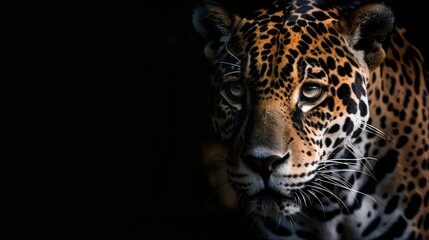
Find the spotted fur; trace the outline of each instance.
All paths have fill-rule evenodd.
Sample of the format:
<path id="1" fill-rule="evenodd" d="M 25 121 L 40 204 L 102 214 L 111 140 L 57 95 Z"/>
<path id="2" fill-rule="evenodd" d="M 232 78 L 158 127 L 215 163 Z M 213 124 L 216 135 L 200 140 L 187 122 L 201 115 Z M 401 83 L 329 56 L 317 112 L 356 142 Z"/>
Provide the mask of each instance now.
<path id="1" fill-rule="evenodd" d="M 278 0 L 248 16 L 242 17 L 229 11 L 214 1 L 201 1 L 194 11 L 193 22 L 196 30 L 207 42 L 204 53 L 213 65 L 209 96 L 213 128 L 222 141 L 216 146 L 217 160 L 223 153 L 224 179 L 211 179 L 212 183 L 223 190 L 221 196 L 225 204 L 238 207 L 254 216 L 258 239 L 429 239 L 429 105 L 427 76 L 422 55 L 407 39 L 405 29 L 397 26 L 391 8 L 381 3 L 351 3 L 339 6 L 337 1 L 295 0 Z"/>

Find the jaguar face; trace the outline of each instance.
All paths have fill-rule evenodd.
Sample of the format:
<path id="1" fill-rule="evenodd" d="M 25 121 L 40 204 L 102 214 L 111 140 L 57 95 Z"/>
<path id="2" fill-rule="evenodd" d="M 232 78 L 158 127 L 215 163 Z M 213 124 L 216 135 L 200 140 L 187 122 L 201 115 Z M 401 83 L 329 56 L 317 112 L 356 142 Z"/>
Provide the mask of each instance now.
<path id="1" fill-rule="evenodd" d="M 263 214 L 274 212 L 294 213 L 300 210 L 305 197 L 299 194 L 321 194 L 325 191 L 323 181 L 331 181 L 329 177 L 324 179 L 331 166 L 336 164 L 328 160 L 336 149 L 351 145 L 352 139 L 357 137 L 368 118 L 368 105 L 365 87 L 367 79 L 366 66 L 352 50 L 347 47 L 344 40 L 339 37 L 332 26 L 327 36 L 320 42 L 327 41 L 327 45 L 332 45 L 331 39 L 335 39 L 337 47 L 328 51 L 320 45 L 309 48 L 309 36 L 301 32 L 295 33 L 288 32 L 267 38 L 262 33 L 252 39 L 244 39 L 238 42 L 233 38 L 216 61 L 213 82 L 214 97 L 212 101 L 213 111 L 213 122 L 222 138 L 231 145 L 227 163 L 230 181 L 236 190 L 246 196 L 252 209 Z M 276 41 L 289 42 L 286 46 L 276 44 Z M 304 55 L 298 51 L 308 48 Z M 254 42 L 251 47 L 246 46 L 248 42 Z M 340 52 L 343 57 L 335 56 Z M 317 42 L 317 38 L 310 41 Z"/>
<path id="2" fill-rule="evenodd" d="M 300 7 L 276 5 L 268 10 L 259 10 L 250 18 L 241 18 L 212 3 L 196 12 L 195 20 L 203 16 L 205 25 L 193 22 L 203 35 L 207 33 L 207 21 L 211 18 L 217 30 L 217 40 L 207 43 L 206 54 L 213 64 L 213 71 L 211 75 L 210 100 L 213 127 L 228 147 L 226 162 L 229 181 L 237 195 L 251 212 L 262 215 L 290 215 L 299 212 L 315 199 L 320 202 L 333 197 L 339 198 L 335 189 L 346 189 L 350 188 L 344 180 L 348 172 L 344 169 L 356 164 L 360 156 L 354 156 L 353 160 L 336 157 L 339 152 L 354 148 L 353 144 L 359 137 L 369 118 L 367 91 L 366 86 L 371 70 L 378 66 L 385 55 L 380 45 L 363 38 L 370 34 L 361 30 L 368 22 L 364 21 L 369 13 L 386 22 L 384 10 L 373 6 L 358 9 L 349 19 L 338 15 L 339 10 L 310 3 Z"/>

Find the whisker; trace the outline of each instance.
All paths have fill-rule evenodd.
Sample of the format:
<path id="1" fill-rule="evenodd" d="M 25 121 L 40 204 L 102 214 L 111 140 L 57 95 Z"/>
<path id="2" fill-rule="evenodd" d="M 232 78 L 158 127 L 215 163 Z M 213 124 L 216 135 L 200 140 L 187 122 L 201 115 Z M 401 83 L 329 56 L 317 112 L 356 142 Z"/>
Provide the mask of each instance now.
<path id="1" fill-rule="evenodd" d="M 354 156 L 356 157 L 354 158 L 364 158 L 363 154 L 352 144 L 348 141 L 346 141 L 344 145 L 347 150 Z"/>
<path id="2" fill-rule="evenodd" d="M 296 224 L 296 222 L 293 215 L 289 215 L 288 217 L 290 224 L 292 232 L 293 230 L 294 232 L 294 227 Z"/>
<path id="3" fill-rule="evenodd" d="M 241 71 L 239 70 L 235 71 L 232 71 L 224 74 L 223 77 L 233 74 L 237 73 L 241 73 Z"/>
<path id="4" fill-rule="evenodd" d="M 238 63 L 242 63 L 240 62 L 242 61 L 233 54 L 229 51 L 228 46 L 227 44 L 226 46 L 226 50 L 230 55 L 236 59 Z"/>
<path id="5" fill-rule="evenodd" d="M 362 128 L 362 124 L 358 127 L 361 129 L 368 132 L 378 136 L 382 138 L 391 142 L 394 142 L 394 139 L 392 137 L 385 133 L 383 131 L 372 125 L 367 123 L 363 123 L 364 126 Z"/>
<path id="6" fill-rule="evenodd" d="M 338 181 L 347 183 L 347 187 L 348 186 L 352 187 L 348 181 L 347 181 L 345 177 L 337 173 L 339 172 L 335 171 L 324 171 L 329 173 L 330 174 L 325 174 L 325 173 L 321 175 L 328 177 L 338 180 Z M 352 171 L 355 172 L 357 171 Z"/>
<path id="7" fill-rule="evenodd" d="M 234 66 L 240 68 L 241 68 L 241 65 L 239 64 L 232 63 L 221 61 L 214 61 L 217 63 L 229 65 Z"/>
<path id="8" fill-rule="evenodd" d="M 360 157 L 355 159 L 357 159 L 366 160 L 361 162 L 363 162 L 363 166 L 366 170 L 367 172 L 372 173 L 374 172 L 374 170 L 372 166 L 373 165 L 368 162 L 369 159 L 373 159 L 378 160 L 375 158 L 367 157 L 363 157 L 363 154 L 360 153 L 357 148 L 350 143 L 346 143 L 346 148 L 355 156 L 356 152 L 359 156 Z"/>
<path id="9" fill-rule="evenodd" d="M 295 198 L 299 205 L 303 206 L 303 204 L 301 198 L 301 197 L 296 194 L 295 197 Z"/>
<path id="10" fill-rule="evenodd" d="M 376 180 L 375 176 L 373 174 L 363 171 L 359 171 L 361 170 L 357 171 L 352 169 L 337 169 L 333 170 L 327 170 L 319 171 L 319 172 L 324 174 L 331 173 L 338 173 L 345 172 L 360 173 L 369 177 L 374 178 L 372 179 Z"/>
<path id="11" fill-rule="evenodd" d="M 325 179 L 328 179 L 333 182 L 334 181 L 340 184 L 344 184 L 343 187 L 339 186 L 337 186 L 347 190 L 351 192 L 356 192 L 352 187 L 352 185 L 343 177 L 338 174 L 334 174 L 338 176 L 338 178 L 331 176 L 324 175 Z M 354 199 L 355 203 L 359 205 L 360 205 L 359 201 L 355 198 Z"/>
<path id="12" fill-rule="evenodd" d="M 353 163 L 353 165 L 350 163 L 345 161 L 350 161 L 359 160 L 361 159 L 330 159 L 328 160 L 324 160 L 319 168 L 319 170 L 323 170 L 331 166 L 340 165 L 342 165 L 352 167 L 356 167 Z M 359 168 L 356 168 L 356 170 L 359 170 Z"/>
<path id="13" fill-rule="evenodd" d="M 281 225 L 281 223 L 282 217 L 278 217 L 278 219 L 276 229 L 278 229 Z"/>
<path id="14" fill-rule="evenodd" d="M 303 192 L 300 188 L 298 192 L 300 193 L 301 197 L 300 197 L 304 203 L 303 207 L 304 206 L 307 207 L 308 206 L 307 202 L 305 198 L 304 192 Z"/>
<path id="15" fill-rule="evenodd" d="M 348 142 L 346 145 L 347 150 L 353 154 L 356 158 L 357 159 L 364 160 L 362 165 L 366 170 L 367 172 L 372 173 L 374 169 L 373 170 L 371 163 L 370 165 L 368 161 L 369 159 L 373 159 L 377 160 L 376 158 L 368 157 L 364 157 L 362 153 L 360 153 L 360 152 L 355 146 Z"/>
<path id="16" fill-rule="evenodd" d="M 322 202 L 319 198 L 312 190 L 308 190 L 309 193 L 319 202 L 322 209 L 323 214 L 324 212 L 324 218 L 325 216 L 325 210 Z"/>
<path id="17" fill-rule="evenodd" d="M 323 160 L 323 164 L 326 163 L 338 164 L 343 165 L 353 165 L 349 162 L 352 161 L 359 160 L 356 162 L 363 161 L 371 160 L 374 161 L 378 161 L 378 159 L 373 157 L 363 157 L 361 158 L 337 158 L 325 160 Z"/>
<path id="18" fill-rule="evenodd" d="M 303 196 L 305 202 L 305 197 L 307 197 L 307 198 L 311 204 L 311 199 L 307 193 L 303 191 L 300 190 L 302 193 L 304 197 Z"/>
<path id="19" fill-rule="evenodd" d="M 300 211 L 297 213 L 308 219 L 310 219 L 310 217 L 309 217 L 301 211 Z"/>
<path id="20" fill-rule="evenodd" d="M 374 171 L 372 166 L 374 165 L 369 162 L 372 161 L 378 161 L 378 159 L 371 157 L 364 157 L 360 152 L 354 145 L 347 141 L 344 145 L 348 152 L 349 151 L 355 158 L 353 159 L 330 159 L 324 162 L 333 163 L 331 164 L 324 164 L 326 165 L 323 169 L 327 168 L 331 165 L 335 163 L 336 164 L 340 164 L 348 166 L 351 169 L 356 169 L 356 172 L 365 173 L 365 171 L 360 170 L 360 166 L 364 166 L 363 167 L 366 171 L 368 176 L 375 178 L 373 174 Z M 355 163 L 357 164 L 361 162 L 363 163 L 360 165 L 353 165 L 349 163 L 345 162 L 342 163 L 341 161 L 351 161 L 349 160 L 357 162 Z"/>
<path id="21" fill-rule="evenodd" d="M 360 191 L 354 189 L 350 187 L 341 185 L 340 183 L 336 184 L 335 183 L 331 181 L 331 183 L 328 181 L 322 179 L 318 179 L 321 181 L 326 183 L 331 184 L 338 187 L 342 188 L 349 191 L 364 195 L 365 196 L 371 199 L 376 202 L 376 200 L 374 198 L 367 194 Z M 336 179 L 331 179 L 334 180 Z"/>
<path id="22" fill-rule="evenodd" d="M 317 189 L 313 189 L 315 187 L 313 186 L 309 186 L 312 187 L 312 192 L 313 191 L 323 196 L 324 198 L 329 199 L 325 194 L 316 188 Z"/>
<path id="23" fill-rule="evenodd" d="M 329 179 L 328 177 L 327 179 L 325 174 L 324 178 L 319 179 L 319 181 L 329 184 L 334 186 L 339 187 L 346 190 L 351 190 L 351 187 L 349 183 L 347 184 L 334 177 L 330 175 L 329 174 Z"/>
<path id="24" fill-rule="evenodd" d="M 338 174 L 335 173 L 335 177 L 334 174 L 332 174 L 326 175 L 328 174 L 322 174 L 320 175 L 324 178 L 319 180 L 323 181 L 329 181 L 331 185 L 333 185 L 348 190 L 352 189 L 353 185 L 349 182 L 343 177 Z"/>
<path id="25" fill-rule="evenodd" d="M 328 193 L 333 196 L 333 197 L 337 199 L 337 201 L 343 205 L 348 212 L 349 214 L 350 212 L 347 206 L 338 196 L 321 184 L 314 182 L 312 183 L 319 186 L 311 186 L 322 191 L 324 191 Z"/>

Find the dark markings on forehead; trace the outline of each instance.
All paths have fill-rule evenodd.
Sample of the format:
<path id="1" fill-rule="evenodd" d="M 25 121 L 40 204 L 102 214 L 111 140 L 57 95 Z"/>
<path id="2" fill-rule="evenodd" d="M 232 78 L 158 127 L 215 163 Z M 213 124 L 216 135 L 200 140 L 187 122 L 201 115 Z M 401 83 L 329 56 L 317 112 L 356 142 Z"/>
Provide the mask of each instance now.
<path id="1" fill-rule="evenodd" d="M 308 69 L 307 70 L 307 74 L 308 74 L 310 78 L 321 79 L 325 77 L 326 75 L 326 73 L 320 69 L 319 70 L 318 72 L 316 68 L 316 70 L 311 68 L 310 68 Z"/>
<path id="2" fill-rule="evenodd" d="M 348 77 L 352 77 L 352 73 L 353 73 L 351 65 L 347 62 L 345 62 L 344 65 L 338 65 L 337 70 L 338 75 L 343 77 L 347 75 Z"/>
<path id="3" fill-rule="evenodd" d="M 330 54 L 342 57 L 350 55 L 348 50 L 338 47 L 342 44 L 337 37 L 338 33 L 334 28 L 325 26 L 324 21 L 330 18 L 338 19 L 339 17 L 334 10 L 328 9 L 311 1 L 299 1 L 299 7 L 295 6 L 298 2 L 288 2 L 276 1 L 273 8 L 258 11 L 252 18 L 247 18 L 238 31 L 231 39 L 230 44 L 236 48 L 236 52 L 243 61 L 241 67 L 248 66 L 244 72 L 250 84 L 255 84 L 257 92 L 267 94 L 274 92 L 269 88 L 285 88 L 279 95 L 286 95 L 292 89 L 293 79 L 290 74 L 296 71 L 300 80 L 303 69 L 296 69 L 296 67 L 307 65 L 319 66 L 327 73 L 333 70 L 338 71 L 340 76 L 351 75 L 352 66 L 357 66 L 356 62 L 350 59 L 351 63 L 339 63 L 337 59 L 332 56 L 325 56 Z M 357 103 L 346 99 L 342 100 L 347 103 L 352 102 L 348 112 L 353 112 L 357 110 Z M 313 78 L 320 78 L 324 75 L 323 71 L 311 72 Z M 338 79 L 328 77 L 330 82 L 338 84 Z M 299 38 L 292 47 L 292 36 Z M 328 100 L 327 105 L 332 108 L 332 101 Z"/>

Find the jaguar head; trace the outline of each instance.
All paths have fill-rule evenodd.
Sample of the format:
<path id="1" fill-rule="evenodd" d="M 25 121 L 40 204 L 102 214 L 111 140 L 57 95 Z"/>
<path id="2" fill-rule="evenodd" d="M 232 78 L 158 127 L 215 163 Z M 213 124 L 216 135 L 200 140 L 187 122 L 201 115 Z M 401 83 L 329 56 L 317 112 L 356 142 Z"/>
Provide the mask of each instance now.
<path id="1" fill-rule="evenodd" d="M 194 28 L 206 41 L 204 53 L 212 64 L 211 81 L 209 95 L 213 128 L 227 147 L 226 168 L 228 179 L 236 195 L 251 212 L 262 215 L 289 215 L 299 212 L 315 199 L 319 201 L 337 195 L 331 187 L 341 185 L 343 176 L 333 176 L 345 163 L 336 160 L 334 156 L 345 149 L 352 148 L 369 118 L 368 92 L 366 88 L 371 72 L 383 62 L 385 54 L 382 44 L 392 29 L 394 20 L 391 10 L 382 4 L 370 4 L 353 7 L 340 7 L 317 1 L 308 1 L 300 6 L 298 1 L 274 1 L 269 7 L 256 10 L 252 16 L 242 17 L 227 10 L 216 2 L 203 1 L 195 9 L 193 19 Z"/>

